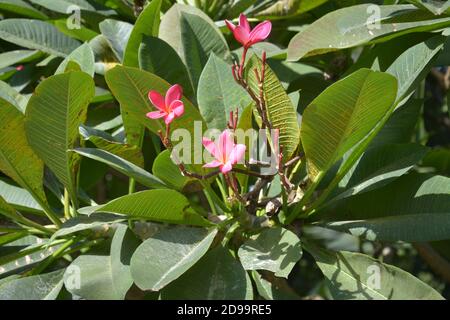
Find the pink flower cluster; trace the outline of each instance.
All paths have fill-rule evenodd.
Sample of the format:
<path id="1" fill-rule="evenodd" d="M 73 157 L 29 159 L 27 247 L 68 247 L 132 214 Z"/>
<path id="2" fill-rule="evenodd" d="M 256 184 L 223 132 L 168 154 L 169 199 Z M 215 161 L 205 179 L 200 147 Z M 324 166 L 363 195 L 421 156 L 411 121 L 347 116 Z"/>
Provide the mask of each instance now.
<path id="1" fill-rule="evenodd" d="M 223 174 L 227 174 L 232 170 L 233 166 L 240 162 L 245 157 L 246 146 L 242 144 L 235 144 L 233 133 L 229 130 L 224 130 L 215 142 L 209 139 L 204 137 L 202 141 L 204 148 L 216 159 L 204 165 L 205 168 L 219 168 Z M 184 114 L 184 104 L 182 100 L 183 91 L 181 85 L 175 84 L 169 88 L 164 97 L 158 92 L 153 90 L 149 91 L 148 96 L 149 100 L 158 111 L 147 112 L 147 117 L 151 119 L 158 119 L 163 118 L 168 132 L 171 122 Z M 239 19 L 239 23 L 237 26 L 227 20 L 225 21 L 227 26 L 232 32 L 235 38 L 243 47 L 245 52 L 253 45 L 266 39 L 269 35 L 273 26 L 270 21 L 265 21 L 260 23 L 252 30 L 247 18 L 244 14 L 240 14 Z M 245 61 L 241 61 L 242 67 Z"/>

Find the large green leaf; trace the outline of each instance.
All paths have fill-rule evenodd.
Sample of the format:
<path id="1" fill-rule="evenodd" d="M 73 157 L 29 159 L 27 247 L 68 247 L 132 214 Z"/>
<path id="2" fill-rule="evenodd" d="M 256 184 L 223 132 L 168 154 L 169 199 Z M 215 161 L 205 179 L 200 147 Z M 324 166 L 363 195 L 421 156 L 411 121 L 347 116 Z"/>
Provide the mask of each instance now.
<path id="1" fill-rule="evenodd" d="M 109 87 L 120 104 L 128 143 L 134 145 L 140 145 L 139 141 L 141 141 L 144 127 L 149 128 L 152 132 L 157 133 L 159 129 L 164 131 L 165 126 L 163 120 L 153 120 L 149 119 L 145 116 L 147 112 L 155 109 L 151 104 L 148 98 L 148 94 L 149 90 L 155 90 L 164 95 L 170 86 L 166 81 L 150 73 L 129 67 L 118 66 L 106 73 L 106 80 Z M 195 122 L 203 124 L 203 120 L 197 109 L 184 97 L 182 99 L 185 107 L 183 116 L 174 121 L 171 126 L 172 131 L 178 128 L 182 128 L 188 130 L 193 137 Z"/>
<path id="2" fill-rule="evenodd" d="M 64 269 L 60 270 L 35 276 L 28 277 L 10 280 L 5 282 L 0 285 L 0 300 L 55 300 L 60 292 L 63 285 L 63 281 Z"/>
<path id="3" fill-rule="evenodd" d="M 121 143 L 116 140 L 110 135 L 108 133 L 85 126 L 80 126 L 80 133 L 84 139 L 91 142 L 98 148 L 104 150 L 130 162 L 142 168 L 144 167 L 144 160 L 143 155 L 141 150 L 135 146 L 133 146 Z"/>
<path id="4" fill-rule="evenodd" d="M 55 242 L 51 242 L 48 240 L 28 235 L 23 237 L 0 247 L 0 274 L 2 277 L 8 274 L 17 274 L 25 271 L 54 253 L 59 248 L 61 243 L 67 240 L 59 240 Z"/>
<path id="5" fill-rule="evenodd" d="M 271 122 L 274 129 L 279 129 L 279 145 L 283 147 L 283 156 L 284 160 L 288 160 L 293 154 L 298 147 L 300 131 L 298 123 L 296 110 L 279 80 L 267 64 L 265 67 L 264 94 L 265 100 L 268 113 L 268 117 Z M 262 66 L 262 61 L 254 54 L 249 60 L 245 68 L 247 81 L 251 89 L 258 97 L 259 93 L 258 81 L 253 69 L 257 69 L 260 75 Z"/>
<path id="6" fill-rule="evenodd" d="M 29 145 L 25 133 L 25 118 L 23 114 L 12 105 L 0 98 L 0 170 L 7 175 L 24 188 L 42 205 L 46 205 L 46 199 L 43 187 L 43 172 L 44 164 L 33 151 Z"/>
<path id="7" fill-rule="evenodd" d="M 394 266 L 382 263 L 366 255 L 342 251 L 338 252 L 332 252 L 310 246 L 306 248 L 314 257 L 319 267 L 327 279 L 327 282 L 330 287 L 333 297 L 337 299 L 380 300 L 439 300 L 443 299 L 441 295 L 433 289 L 421 281 L 410 274 Z"/>
<path id="8" fill-rule="evenodd" d="M 302 250 L 300 240 L 294 233 L 281 227 L 265 229 L 262 232 L 248 240 L 239 248 L 238 255 L 245 270 L 268 270 L 275 273 L 275 276 L 283 277 L 287 278 L 295 265 L 302 255 Z"/>
<path id="9" fill-rule="evenodd" d="M 76 7 L 81 10 L 92 11 L 96 11 L 95 7 L 90 4 L 87 0 L 60 0 L 56 1 L 48 0 L 28 0 L 33 3 L 40 6 L 52 11 L 57 12 L 64 14 L 68 14 L 72 13 L 73 8 Z"/>
<path id="10" fill-rule="evenodd" d="M 175 165 L 170 157 L 170 150 L 165 150 L 156 157 L 153 163 L 152 170 L 155 176 L 159 178 L 166 183 L 177 190 L 181 191 L 192 179 L 182 175 L 178 167 Z"/>
<path id="11" fill-rule="evenodd" d="M 25 16 L 30 18 L 41 19 L 43 20 L 48 18 L 45 14 L 41 12 L 26 2 L 22 0 L 0 0 L 0 9 L 3 10 L 18 14 L 22 16 Z"/>
<path id="12" fill-rule="evenodd" d="M 184 93 L 187 97 L 192 98 L 195 96 L 186 66 L 173 48 L 163 40 L 156 37 L 143 36 L 141 44 L 139 48 L 139 67 L 144 70 L 154 74 L 173 84 L 178 83 L 183 87 Z"/>
<path id="13" fill-rule="evenodd" d="M 209 226 L 213 224 L 201 216 L 191 208 L 188 199 L 178 192 L 173 190 L 158 189 L 139 192 L 121 197 L 111 201 L 96 210 L 98 212 L 106 212 L 126 215 L 131 219 L 138 219 L 161 222 L 202 226 Z"/>
<path id="14" fill-rule="evenodd" d="M 409 2 L 415 5 L 420 8 L 422 8 L 431 12 L 436 15 L 440 15 L 444 13 L 450 13 L 450 2 L 446 1 L 434 0 L 406 0 Z"/>
<path id="15" fill-rule="evenodd" d="M 99 25 L 100 30 L 102 34 L 106 38 L 119 61 L 123 61 L 124 52 L 133 27 L 130 23 L 125 22 L 111 19 L 104 19 Z"/>
<path id="16" fill-rule="evenodd" d="M 441 176 L 432 176 L 425 174 L 413 173 L 402 177 L 382 188 L 363 193 L 341 201 L 328 213 L 323 212 L 323 218 L 334 222 L 326 223 L 328 227 L 353 234 L 370 240 L 403 241 L 414 242 L 450 239 L 450 178 Z"/>
<path id="17" fill-rule="evenodd" d="M 179 278 L 162 290 L 161 295 L 162 299 L 197 300 L 250 300 L 253 298 L 253 291 L 250 278 L 240 264 L 230 253 L 226 248 L 219 246 L 209 252 L 199 261 Z"/>
<path id="18" fill-rule="evenodd" d="M 166 13 L 162 19 L 160 27 L 159 37 L 165 41 L 175 49 L 187 67 L 195 91 L 202 69 L 206 63 L 211 52 L 226 60 L 230 58 L 230 53 L 226 42 L 223 36 L 212 20 L 200 10 L 194 7 L 180 4 L 175 4 Z"/>
<path id="19" fill-rule="evenodd" d="M 6 19 L 0 22 L 0 38 L 4 40 L 26 48 L 40 50 L 49 54 L 64 57 L 68 55 L 80 45 L 78 41 L 71 38 L 58 31 L 54 26 L 46 22 L 28 19 Z"/>
<path id="20" fill-rule="evenodd" d="M 23 113 L 25 112 L 26 106 L 28 102 L 28 98 L 21 94 L 13 88 L 8 84 L 6 82 L 0 81 L 0 97 L 10 103 L 16 107 Z"/>
<path id="21" fill-rule="evenodd" d="M 91 148 L 78 148 L 73 150 L 75 152 L 83 156 L 94 160 L 99 161 L 108 165 L 122 173 L 134 179 L 141 184 L 149 188 L 164 188 L 166 187 L 164 183 L 156 177 L 146 171 L 138 166 L 107 151 L 99 149 Z"/>
<path id="22" fill-rule="evenodd" d="M 95 59 L 94 54 L 90 46 L 86 43 L 85 43 L 75 50 L 64 59 L 55 72 L 55 74 L 63 73 L 65 70 L 69 62 L 72 61 L 76 62 L 80 67 L 82 71 L 88 74 L 93 78 L 95 71 Z"/>
<path id="23" fill-rule="evenodd" d="M 6 52 L 0 54 L 0 69 L 4 68 L 23 61 L 28 61 L 26 60 L 33 57 L 39 55 L 36 50 L 15 50 Z"/>
<path id="24" fill-rule="evenodd" d="M 278 286 L 276 282 L 274 283 L 271 282 L 262 277 L 262 275 L 255 271 L 252 271 L 251 274 L 256 286 L 257 291 L 260 296 L 267 300 L 299 300 L 300 296 L 297 295 L 294 290 Z"/>
<path id="25" fill-rule="evenodd" d="M 64 283 L 69 292 L 86 299 L 93 300 L 123 300 L 127 293 L 133 283 L 130 270 L 130 262 L 132 254 L 139 244 L 138 240 L 131 231 L 124 225 L 119 225 L 116 230 L 111 245 L 110 256 L 92 255 L 82 255 L 75 259 L 67 270 L 64 276 Z"/>
<path id="26" fill-rule="evenodd" d="M 386 71 L 396 77 L 398 81 L 397 101 L 400 101 L 409 95 L 421 81 L 425 78 L 445 43 L 446 37 L 442 36 L 436 36 L 414 46 L 405 51 L 392 63 Z"/>
<path id="27" fill-rule="evenodd" d="M 258 12 L 257 12 L 256 16 L 261 17 L 266 17 L 272 19 L 281 18 L 285 19 L 289 17 L 295 16 L 309 11 L 325 3 L 330 0 L 279 0 L 275 2 L 268 7 Z"/>
<path id="28" fill-rule="evenodd" d="M 407 172 L 423 158 L 429 150 L 425 147 L 414 144 L 395 144 L 368 149 L 351 170 L 347 174 L 339 184 L 346 189 L 336 197 L 329 201 L 328 204 L 334 201 L 348 197 L 355 194 L 369 191 L 383 186 Z"/>
<path id="29" fill-rule="evenodd" d="M 197 94 L 199 109 L 209 129 L 216 129 L 223 130 L 227 128 L 230 112 L 237 110 L 241 116 L 244 106 L 248 106 L 250 102 L 250 98 L 243 88 L 238 85 L 234 80 L 231 71 L 231 66 L 218 57 L 212 52 L 208 61 L 200 77 Z"/>
<path id="30" fill-rule="evenodd" d="M 137 249 L 133 255 L 131 261 L 131 271 L 133 279 L 137 286 L 143 290 L 147 290 L 158 291 L 179 277 L 195 264 L 208 250 L 217 233 L 216 229 L 209 230 L 200 228 L 178 227 L 163 229 L 142 243 Z"/>
<path id="31" fill-rule="evenodd" d="M 138 52 L 142 39 L 144 35 L 149 36 L 155 37 L 159 34 L 160 14 L 162 0 L 153 0 L 148 4 L 140 14 L 135 23 L 132 31 L 130 35 L 124 54 L 123 64 L 127 66 L 134 67 L 139 67 Z"/>
<path id="32" fill-rule="evenodd" d="M 356 46 L 369 43 L 372 41 L 385 41 L 406 33 L 421 31 L 426 31 L 439 29 L 450 25 L 450 18 L 445 16 L 441 17 L 436 17 L 431 13 L 420 10 L 411 5 L 395 5 L 377 6 L 380 10 L 380 17 L 377 17 L 372 4 L 362 4 L 337 10 L 330 13 L 317 20 L 307 27 L 293 38 L 290 43 L 288 49 L 288 60 L 297 60 L 306 56 L 315 55 Z"/>
<path id="33" fill-rule="evenodd" d="M 301 130 L 301 138 L 308 163 L 308 172 L 311 179 L 315 180 L 318 175 L 325 172 L 348 151 L 365 137 L 372 130 L 391 108 L 395 100 L 397 91 L 396 79 L 390 75 L 365 69 L 361 69 L 356 72 L 330 86 L 307 107 L 303 115 Z"/>
<path id="34" fill-rule="evenodd" d="M 411 99 L 395 110 L 382 128 L 371 142 L 368 148 L 373 148 L 390 144 L 406 143 L 410 142 L 413 135 L 422 109 L 423 101 L 419 99 Z"/>
<path id="35" fill-rule="evenodd" d="M 90 76 L 82 72 L 70 72 L 49 77 L 39 84 L 29 102 L 26 112 L 25 130 L 29 143 L 36 153 L 53 172 L 68 190 L 73 202 L 77 200 L 75 178 L 78 165 L 78 156 L 68 151 L 76 146 L 79 140 L 78 128 L 85 121 L 89 102 L 94 97 L 94 82 Z"/>
<path id="36" fill-rule="evenodd" d="M 42 208 L 39 204 L 33 197 L 30 192 L 24 189 L 11 184 L 4 181 L 5 180 L 0 180 L 0 195 L 5 201 L 16 209 L 20 211 L 38 213 L 42 212 Z"/>

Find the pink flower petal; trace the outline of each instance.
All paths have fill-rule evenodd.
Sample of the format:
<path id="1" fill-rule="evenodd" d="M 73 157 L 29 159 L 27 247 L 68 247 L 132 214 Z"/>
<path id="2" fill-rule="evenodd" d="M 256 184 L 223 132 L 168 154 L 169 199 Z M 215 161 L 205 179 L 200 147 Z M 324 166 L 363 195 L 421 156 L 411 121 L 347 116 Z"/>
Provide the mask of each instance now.
<path id="1" fill-rule="evenodd" d="M 246 146 L 242 144 L 239 144 L 235 145 L 231 153 L 230 152 L 229 160 L 232 165 L 234 165 L 238 163 L 244 158 L 246 149 Z"/>
<path id="2" fill-rule="evenodd" d="M 181 116 L 184 112 L 184 104 L 182 101 L 178 100 L 175 100 L 171 103 L 170 108 L 173 112 L 174 112 L 176 117 L 177 117 Z"/>
<path id="3" fill-rule="evenodd" d="M 202 143 L 205 148 L 207 149 L 210 154 L 216 158 L 218 158 L 216 154 L 216 146 L 214 142 L 209 139 L 205 137 L 202 138 Z"/>
<path id="4" fill-rule="evenodd" d="M 217 160 L 214 160 L 202 166 L 205 168 L 213 168 L 221 166 L 222 164 L 221 162 Z"/>
<path id="5" fill-rule="evenodd" d="M 232 165 L 228 160 L 228 162 L 224 164 L 224 165 L 220 167 L 221 172 L 224 174 L 225 174 L 231 171 L 232 169 Z"/>
<path id="6" fill-rule="evenodd" d="M 226 25 L 231 32 L 233 32 L 236 27 L 231 21 L 227 20 L 225 20 Z"/>
<path id="7" fill-rule="evenodd" d="M 271 31 L 272 25 L 270 21 L 267 20 L 259 24 L 250 32 L 249 39 L 250 45 L 252 45 L 258 42 L 265 40 L 269 35 Z"/>
<path id="8" fill-rule="evenodd" d="M 228 161 L 229 157 L 229 155 L 232 151 L 234 146 L 234 140 L 230 131 L 225 129 L 219 137 L 218 146 L 217 144 L 218 149 L 218 153 L 216 157 L 216 158 L 220 158 L 224 163 Z"/>
<path id="9" fill-rule="evenodd" d="M 247 18 L 245 15 L 241 13 L 239 17 L 239 26 L 243 27 L 246 31 L 250 33 L 251 29 Z"/>
<path id="10" fill-rule="evenodd" d="M 244 46 L 246 46 L 250 39 L 250 33 L 244 28 L 240 26 L 237 26 L 234 31 L 233 33 L 236 40 Z"/>
<path id="11" fill-rule="evenodd" d="M 152 90 L 148 92 L 148 97 L 152 104 L 158 109 L 162 111 L 165 111 L 166 108 L 164 99 L 161 95 L 161 94 L 155 91 Z"/>
<path id="12" fill-rule="evenodd" d="M 175 116 L 174 112 L 169 112 L 171 113 L 167 114 L 168 115 L 164 118 L 165 122 L 166 125 L 170 124 L 175 118 Z"/>
<path id="13" fill-rule="evenodd" d="M 166 116 L 166 113 L 162 111 L 152 111 L 154 112 L 150 112 L 146 114 L 147 117 L 151 119 L 158 119 L 163 117 Z"/>
<path id="14" fill-rule="evenodd" d="M 168 90 L 165 97 L 165 104 L 168 106 L 170 106 L 174 100 L 180 100 L 182 97 L 183 91 L 181 86 L 177 84 L 176 84 L 172 86 L 168 89 Z"/>

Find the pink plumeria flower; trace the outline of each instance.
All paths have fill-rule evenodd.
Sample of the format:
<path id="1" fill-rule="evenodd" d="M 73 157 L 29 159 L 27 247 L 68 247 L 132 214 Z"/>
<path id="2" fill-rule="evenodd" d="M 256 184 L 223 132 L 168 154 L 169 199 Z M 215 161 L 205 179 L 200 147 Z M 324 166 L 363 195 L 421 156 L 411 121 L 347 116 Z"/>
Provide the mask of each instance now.
<path id="1" fill-rule="evenodd" d="M 268 38 L 271 31 L 272 26 L 271 22 L 267 20 L 260 23 L 252 30 L 251 29 L 247 18 L 244 14 L 240 14 L 239 19 L 239 25 L 235 26 L 231 21 L 225 20 L 227 26 L 233 34 L 236 40 L 243 45 L 246 49 L 250 48 L 254 44 L 263 41 Z"/>
<path id="2" fill-rule="evenodd" d="M 243 159 L 245 155 L 246 146 L 242 144 L 235 144 L 234 139 L 232 133 L 228 130 L 224 130 L 218 138 L 216 143 L 205 137 L 201 140 L 204 146 L 215 159 L 212 161 L 204 165 L 203 167 L 208 168 L 214 168 L 219 167 L 221 172 L 225 174 L 231 171 L 233 166 Z"/>
<path id="3" fill-rule="evenodd" d="M 152 90 L 148 92 L 148 97 L 151 102 L 159 111 L 155 111 L 147 113 L 146 116 L 151 119 L 156 119 L 163 118 L 167 126 L 176 118 L 181 116 L 184 112 L 184 105 L 181 100 L 183 92 L 181 85 L 176 84 L 169 88 L 164 98 L 160 93 Z"/>

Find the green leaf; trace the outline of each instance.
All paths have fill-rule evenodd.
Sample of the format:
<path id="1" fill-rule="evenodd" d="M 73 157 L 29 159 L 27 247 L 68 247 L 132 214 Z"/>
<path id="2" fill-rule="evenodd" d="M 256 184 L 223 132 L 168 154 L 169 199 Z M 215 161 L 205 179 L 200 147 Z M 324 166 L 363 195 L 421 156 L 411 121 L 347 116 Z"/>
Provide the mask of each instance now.
<path id="1" fill-rule="evenodd" d="M 85 27 L 86 26 L 80 25 L 80 29 L 69 28 L 67 25 L 67 19 L 57 19 L 59 20 L 54 20 L 53 23 L 57 29 L 66 35 L 72 38 L 79 40 L 83 42 L 88 42 L 94 38 L 99 35 L 97 32 Z"/>
<path id="2" fill-rule="evenodd" d="M 31 212 L 36 213 L 42 213 L 42 208 L 39 204 L 33 197 L 30 192 L 24 189 L 8 183 L 3 180 L 0 180 L 0 196 L 9 204 L 19 211 Z"/>
<path id="3" fill-rule="evenodd" d="M 142 168 L 144 167 L 144 160 L 143 155 L 140 149 L 135 146 L 132 146 L 118 142 L 112 136 L 105 132 L 84 126 L 80 126 L 80 133 L 84 139 L 91 142 L 98 148 L 104 150 L 130 162 Z"/>
<path id="4" fill-rule="evenodd" d="M 349 76 L 331 85 L 308 106 L 303 114 L 301 130 L 301 138 L 307 159 L 309 176 L 314 181 L 317 177 L 325 172 L 348 151 L 365 137 L 390 110 L 395 100 L 396 94 L 396 79 L 392 76 L 384 73 L 372 71 L 368 69 L 360 69 Z"/>
<path id="5" fill-rule="evenodd" d="M 103 36 L 106 38 L 119 61 L 123 61 L 124 52 L 133 27 L 132 25 L 126 22 L 109 19 L 104 19 L 99 25 L 100 30 Z"/>
<path id="6" fill-rule="evenodd" d="M 72 61 L 76 62 L 80 66 L 82 71 L 88 74 L 93 78 L 95 71 L 95 59 L 94 54 L 90 46 L 86 43 L 85 43 L 75 50 L 64 59 L 55 72 L 57 74 L 64 73 L 69 62 Z"/>
<path id="7" fill-rule="evenodd" d="M 173 84 L 177 83 L 183 86 L 184 93 L 187 97 L 191 98 L 195 96 L 187 69 L 183 62 L 174 49 L 163 40 L 156 37 L 143 36 L 141 44 L 139 48 L 139 67 L 144 70 L 154 74 Z"/>
<path id="8" fill-rule="evenodd" d="M 73 9 L 69 10 L 74 7 L 78 7 L 80 10 L 89 11 L 95 11 L 96 9 L 86 0 L 60 0 L 56 1 L 48 0 L 28 0 L 33 3 L 40 6 L 52 11 L 64 14 L 71 14 Z"/>
<path id="9" fill-rule="evenodd" d="M 433 289 L 421 281 L 410 274 L 394 266 L 382 263 L 364 254 L 347 252 L 343 251 L 337 252 L 333 252 L 308 246 L 306 249 L 313 255 L 319 267 L 327 279 L 327 282 L 335 299 L 379 300 L 443 300 L 442 296 Z"/>
<path id="10" fill-rule="evenodd" d="M 143 128 L 146 127 L 157 134 L 159 130 L 165 130 L 165 126 L 163 120 L 158 121 L 149 119 L 145 116 L 147 112 L 155 109 L 151 104 L 148 98 L 148 94 L 149 90 L 156 90 L 164 95 L 170 86 L 166 81 L 150 73 L 129 67 L 118 66 L 107 72 L 105 77 L 109 87 L 116 98 L 120 103 L 128 144 L 139 145 L 142 138 Z M 174 121 L 171 126 L 172 131 L 181 128 L 188 130 L 194 136 L 194 124 L 200 120 L 203 126 L 203 120 L 197 109 L 184 96 L 182 99 L 185 107 L 183 116 Z"/>
<path id="11" fill-rule="evenodd" d="M 35 199 L 42 205 L 46 203 L 46 199 L 43 187 L 43 172 L 44 164 L 33 151 L 27 141 L 25 133 L 25 118 L 23 114 L 12 105 L 0 98 L 0 170 L 11 178 L 22 187 L 32 194 Z"/>
<path id="12" fill-rule="evenodd" d="M 191 268 L 175 281 L 162 290 L 161 298 L 165 300 L 170 300 L 174 299 L 183 300 L 250 300 L 253 298 L 253 291 L 250 278 L 237 260 L 235 260 L 228 250 L 221 246 L 219 246 L 210 251 Z"/>
<path id="13" fill-rule="evenodd" d="M 406 143 L 410 142 L 413 135 L 422 109 L 423 101 L 419 99 L 412 99 L 396 109 L 369 145 L 369 148 L 373 148 L 390 144 Z"/>
<path id="14" fill-rule="evenodd" d="M 262 232 L 248 240 L 239 248 L 238 255 L 245 270 L 268 270 L 275 273 L 275 276 L 287 278 L 294 266 L 300 259 L 302 255 L 302 250 L 300 240 L 294 233 L 286 229 L 279 227 L 262 230 Z"/>
<path id="15" fill-rule="evenodd" d="M 173 47 L 186 65 L 195 91 L 196 90 L 201 72 L 207 61 L 210 53 L 214 53 L 218 56 L 226 60 L 230 59 L 230 53 L 226 42 L 222 34 L 211 19 L 200 10 L 194 7 L 180 4 L 174 4 L 166 13 L 162 19 L 160 27 L 159 37 Z"/>
<path id="16" fill-rule="evenodd" d="M 133 279 L 137 286 L 143 290 L 147 290 L 158 291 L 170 283 L 178 278 L 189 269 L 207 252 L 217 233 L 216 229 L 209 230 L 200 228 L 178 227 L 166 228 L 161 230 L 150 238 L 143 242 L 137 249 L 133 255 L 131 261 L 131 271 Z"/>
<path id="17" fill-rule="evenodd" d="M 211 226 L 212 224 L 193 210 L 190 206 L 188 199 L 178 192 L 173 190 L 162 189 L 160 190 L 149 190 L 127 195 L 113 200 L 97 209 L 96 212 L 106 212 L 126 215 L 131 219 L 139 219 L 160 222 L 201 226 Z"/>
<path id="18" fill-rule="evenodd" d="M 79 42 L 65 35 L 49 23 L 37 20 L 25 19 L 6 19 L 1 21 L 0 22 L 0 38 L 4 40 L 26 48 L 39 50 L 52 55 L 65 57 L 77 48 L 80 44 Z"/>
<path id="19" fill-rule="evenodd" d="M 276 76 L 267 64 L 265 67 L 264 94 L 268 116 L 274 129 L 279 129 L 279 143 L 283 148 L 283 157 L 286 161 L 293 155 L 298 146 L 300 132 L 297 117 L 296 109 L 293 105 L 289 97 Z M 262 66 L 262 61 L 254 54 L 249 60 L 245 68 L 245 75 L 250 87 L 255 94 L 259 92 L 258 82 L 253 69 L 257 69 L 260 75 Z"/>
<path id="20" fill-rule="evenodd" d="M 397 101 L 400 101 L 409 95 L 427 75 L 438 55 L 441 51 L 445 43 L 446 37 L 440 36 L 436 36 L 418 44 L 406 50 L 390 65 L 386 72 L 396 77 L 398 81 Z"/>
<path id="21" fill-rule="evenodd" d="M 139 67 L 138 53 L 140 45 L 144 35 L 153 37 L 157 36 L 159 31 L 160 17 L 161 6 L 162 0 L 153 0 L 148 4 L 140 14 L 135 23 L 132 31 L 129 38 L 124 55 L 123 64 L 126 66 L 135 67 Z"/>
<path id="22" fill-rule="evenodd" d="M 28 102 L 28 98 L 24 96 L 17 91 L 8 84 L 6 82 L 0 81 L 0 97 L 16 107 L 23 113 L 24 113 Z"/>
<path id="23" fill-rule="evenodd" d="M 257 291 L 260 296 L 267 300 L 300 300 L 300 297 L 293 291 L 284 290 L 276 285 L 263 278 L 258 272 L 252 270 L 251 274 L 256 286 Z"/>
<path id="24" fill-rule="evenodd" d="M 387 145 L 370 149 L 359 159 L 352 171 L 349 171 L 340 184 L 346 190 L 333 199 L 328 201 L 329 204 L 334 201 L 348 197 L 359 193 L 366 192 L 385 185 L 409 171 L 415 165 L 428 153 L 428 148 L 415 144 L 395 144 L 393 145 Z"/>
<path id="25" fill-rule="evenodd" d="M 91 300 L 123 300 L 127 293 L 133 283 L 130 270 L 130 262 L 132 254 L 139 244 L 138 240 L 128 228 L 124 225 L 119 225 L 116 230 L 111 245 L 110 256 L 90 255 L 82 255 L 75 259 L 67 270 L 64 276 L 64 283 L 68 291 L 83 298 Z M 79 281 L 79 285 L 77 287 L 77 281 Z"/>
<path id="26" fill-rule="evenodd" d="M 380 17 L 378 18 L 371 4 L 362 4 L 333 11 L 317 20 L 308 26 L 291 40 L 288 47 L 288 60 L 293 61 L 305 57 L 357 46 L 374 42 L 386 41 L 404 34 L 413 32 L 437 30 L 450 25 L 450 17 L 437 18 L 433 14 L 417 9 L 411 5 L 393 5 L 377 6 L 380 10 Z"/>
<path id="27" fill-rule="evenodd" d="M 88 230 L 99 230 L 104 233 L 109 227 L 109 225 L 114 224 L 121 222 L 125 220 L 123 216 L 101 213 L 94 213 L 88 216 L 78 216 L 70 219 L 63 223 L 59 229 L 52 235 L 51 240 L 73 234 L 81 231 Z"/>
<path id="28" fill-rule="evenodd" d="M 0 0 L 0 9 L 6 11 L 7 11 L 31 18 L 44 20 L 49 18 L 45 15 L 45 14 L 36 9 L 29 4 L 22 0 Z"/>
<path id="29" fill-rule="evenodd" d="M 63 279 L 64 269 L 54 272 L 11 280 L 1 284 L 0 287 L 0 300 L 55 300 L 63 286 Z"/>
<path id="30" fill-rule="evenodd" d="M 435 15 L 440 15 L 444 13 L 450 13 L 450 2 L 446 1 L 431 0 L 406 0 L 409 2 L 415 5 L 420 8 L 427 10 L 431 12 Z"/>
<path id="31" fill-rule="evenodd" d="M 34 50 L 15 50 L 6 52 L 0 54 L 0 69 L 6 68 L 7 67 L 27 60 L 35 56 L 37 56 L 38 51 Z"/>
<path id="32" fill-rule="evenodd" d="M 285 19 L 291 17 L 296 16 L 309 11 L 329 1 L 327 0 L 279 0 L 274 3 L 268 7 L 258 12 L 255 16 L 262 17 L 273 19 Z"/>
<path id="33" fill-rule="evenodd" d="M 170 150 L 165 150 L 156 157 L 153 163 L 152 171 L 154 175 L 178 191 L 182 191 L 188 184 L 192 180 L 187 177 L 182 175 L 178 167 L 175 165 L 170 157 Z"/>
<path id="34" fill-rule="evenodd" d="M 75 178 L 77 170 L 79 157 L 67 151 L 76 147 L 79 140 L 78 128 L 85 121 L 89 102 L 94 97 L 94 83 L 91 77 L 82 72 L 70 72 L 49 77 L 39 84 L 29 102 L 26 112 L 25 130 L 29 143 L 36 153 L 53 172 L 68 190 L 73 202 L 77 202 Z"/>
<path id="35" fill-rule="evenodd" d="M 333 208 L 333 212 L 339 212 L 339 214 L 325 214 L 324 218 L 332 223 L 327 224 L 328 227 L 353 234 L 371 240 L 420 242 L 450 239 L 450 178 L 441 176 L 432 176 L 425 174 L 413 173 L 402 177 L 382 188 L 356 195 L 340 202 Z M 345 222 L 338 224 L 337 220 Z"/>
<path id="36" fill-rule="evenodd" d="M 59 242 L 50 242 L 49 240 L 27 235 L 26 236 L 2 246 L 0 249 L 1 254 L 0 259 L 0 275 L 4 276 L 8 274 L 17 274 L 25 271 L 54 253 L 60 246 L 60 244 L 66 240 L 59 240 Z"/>
<path id="37" fill-rule="evenodd" d="M 20 216 L 14 208 L 10 204 L 9 205 L 1 195 L 0 198 L 0 215 L 2 215 L 7 218 L 12 220 L 13 221 L 18 221 L 20 220 Z M 2 234 L 0 234 L 0 235 L 4 235 Z"/>
<path id="38" fill-rule="evenodd" d="M 197 95 L 200 112 L 209 128 L 223 130 L 227 128 L 230 112 L 238 110 L 240 116 L 244 108 L 241 106 L 246 106 L 252 101 L 243 88 L 234 81 L 231 71 L 231 66 L 218 57 L 212 52 L 207 63 L 201 74 L 198 86 L 198 91 Z"/>
<path id="39" fill-rule="evenodd" d="M 136 165 L 109 152 L 104 150 L 92 148 L 79 148 L 72 150 L 75 152 L 83 156 L 94 160 L 99 161 L 108 165 L 122 173 L 134 179 L 139 183 L 149 188 L 164 188 L 166 187 L 164 183 L 156 177 Z"/>

